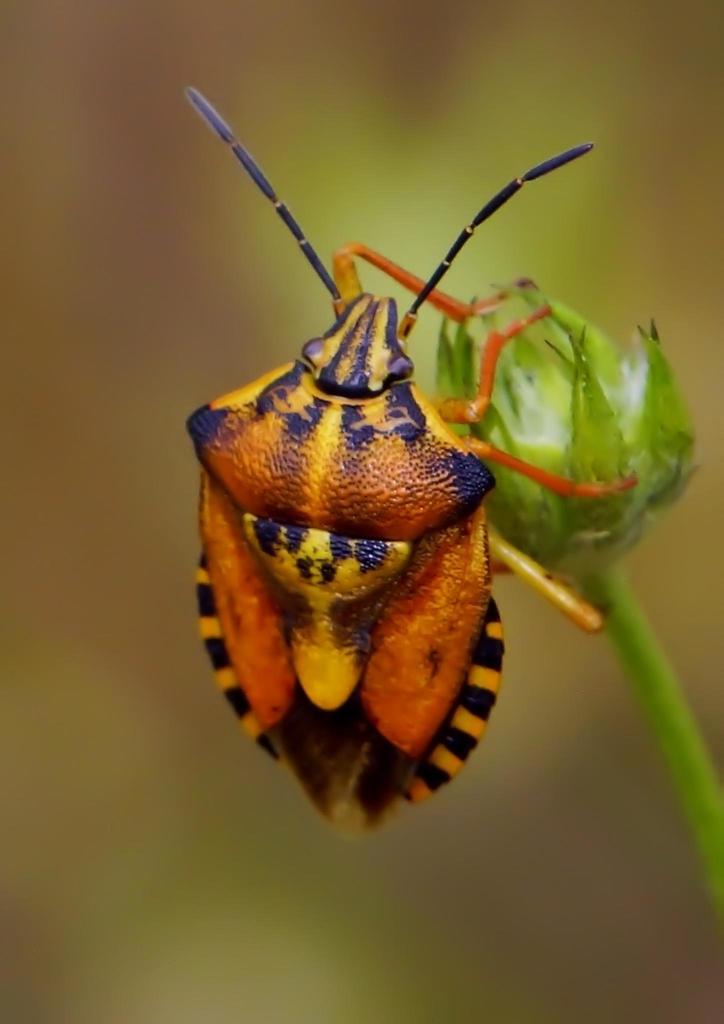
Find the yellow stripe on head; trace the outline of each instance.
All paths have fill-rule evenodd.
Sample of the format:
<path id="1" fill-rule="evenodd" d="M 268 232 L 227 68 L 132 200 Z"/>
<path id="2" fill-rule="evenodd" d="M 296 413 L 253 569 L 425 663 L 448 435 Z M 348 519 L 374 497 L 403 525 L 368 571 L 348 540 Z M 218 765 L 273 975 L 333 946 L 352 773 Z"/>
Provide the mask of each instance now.
<path id="1" fill-rule="evenodd" d="M 398 337 L 398 316 L 395 299 L 379 298 L 364 292 L 350 304 L 328 332 L 323 337 L 313 339 L 304 346 L 303 354 L 312 366 L 315 380 L 323 391 L 342 397 L 367 397 L 380 393 L 387 384 L 410 376 L 413 368 Z"/>

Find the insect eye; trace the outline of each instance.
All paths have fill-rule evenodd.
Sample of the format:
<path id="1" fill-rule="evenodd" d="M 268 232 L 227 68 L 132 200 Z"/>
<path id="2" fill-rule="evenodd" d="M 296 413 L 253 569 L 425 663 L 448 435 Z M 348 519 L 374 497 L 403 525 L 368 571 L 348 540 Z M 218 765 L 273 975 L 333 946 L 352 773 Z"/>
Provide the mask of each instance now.
<path id="1" fill-rule="evenodd" d="M 413 371 L 413 363 L 406 355 L 397 355 L 388 363 L 388 375 L 397 379 L 403 379 L 411 375 Z"/>
<path id="2" fill-rule="evenodd" d="M 318 364 L 323 353 L 324 343 L 321 338 L 315 338 L 305 343 L 302 349 L 302 354 L 305 359 L 313 365 Z"/>

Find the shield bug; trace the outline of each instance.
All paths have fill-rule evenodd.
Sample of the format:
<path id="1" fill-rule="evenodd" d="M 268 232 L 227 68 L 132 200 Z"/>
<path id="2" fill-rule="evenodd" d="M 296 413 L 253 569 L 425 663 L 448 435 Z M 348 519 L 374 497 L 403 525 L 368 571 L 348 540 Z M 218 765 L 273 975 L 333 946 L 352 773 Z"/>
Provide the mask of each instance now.
<path id="1" fill-rule="evenodd" d="M 577 484 L 515 459 L 483 441 L 458 435 L 448 425 L 479 422 L 491 398 L 497 357 L 505 343 L 550 311 L 545 306 L 487 337 L 476 397 L 435 403 L 415 385 L 407 343 L 420 306 L 426 301 L 457 322 L 496 306 L 501 296 L 466 304 L 438 290 L 438 284 L 475 229 L 530 182 L 583 155 L 592 147 L 585 143 L 539 164 L 501 189 L 464 228 L 430 278 L 422 280 L 360 243 L 347 244 L 334 255 L 331 276 L 284 202 L 214 108 L 196 90 L 188 90 L 189 101 L 231 151 L 280 216 L 331 297 L 335 317 L 331 326 L 302 345 L 301 357 L 194 411 L 187 424 L 201 467 L 200 523 L 202 555 L 196 579 L 201 629 L 217 682 L 246 731 L 271 753 L 288 764 L 318 808 L 335 824 L 351 827 L 373 825 L 401 796 L 419 802 L 455 776 L 481 737 L 497 695 L 504 647 L 500 618 L 490 590 L 494 564 L 524 576 L 586 629 L 599 626 L 597 612 L 528 558 L 488 531 L 483 500 L 495 483 L 487 462 L 507 464 L 558 493 L 593 497 L 631 486 L 633 480 Z M 354 259 L 364 259 L 416 295 L 409 310 L 399 319 L 396 300 L 363 292 Z"/>

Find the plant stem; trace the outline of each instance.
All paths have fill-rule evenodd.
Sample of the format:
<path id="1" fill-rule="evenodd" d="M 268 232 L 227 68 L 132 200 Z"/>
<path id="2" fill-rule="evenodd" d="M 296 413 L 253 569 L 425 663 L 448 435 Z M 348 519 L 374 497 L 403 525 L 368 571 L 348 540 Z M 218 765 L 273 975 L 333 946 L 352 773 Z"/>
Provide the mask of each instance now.
<path id="1" fill-rule="evenodd" d="M 586 580 L 586 593 L 606 612 L 606 631 L 630 680 L 638 700 L 655 735 L 671 774 L 701 858 L 713 901 L 720 916 L 724 921 L 724 795 L 713 763 L 678 680 L 624 576 L 617 570 L 609 570 Z"/>

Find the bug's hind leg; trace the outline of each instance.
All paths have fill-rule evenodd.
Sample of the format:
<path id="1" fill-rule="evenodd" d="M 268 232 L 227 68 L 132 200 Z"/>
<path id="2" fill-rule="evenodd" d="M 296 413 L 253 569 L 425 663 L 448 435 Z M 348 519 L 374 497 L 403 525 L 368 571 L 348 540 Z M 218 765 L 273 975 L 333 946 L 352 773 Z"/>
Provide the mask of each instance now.
<path id="1" fill-rule="evenodd" d="M 491 598 L 488 604 L 482 628 L 475 647 L 465 683 L 460 692 L 455 706 L 446 723 L 434 741 L 429 752 L 416 769 L 405 796 L 412 802 L 423 800 L 458 774 L 470 753 L 476 746 L 485 730 L 488 718 L 496 700 L 500 682 L 504 649 L 502 625 L 495 601 Z"/>
<path id="2" fill-rule="evenodd" d="M 490 549 L 495 574 L 501 571 L 509 571 L 514 573 L 542 596 L 546 598 L 573 622 L 588 633 L 597 633 L 604 627 L 604 618 L 602 613 L 561 580 L 552 575 L 525 553 L 515 547 L 499 534 L 491 528 L 489 535 Z"/>
<path id="3" fill-rule="evenodd" d="M 196 588 L 200 633 L 212 665 L 216 682 L 238 719 L 242 729 L 272 756 L 276 758 L 278 754 L 268 736 L 263 731 L 242 689 L 238 684 L 235 672 L 232 666 L 222 632 L 221 624 L 217 614 L 215 599 L 204 555 L 202 554 L 196 574 Z"/>

